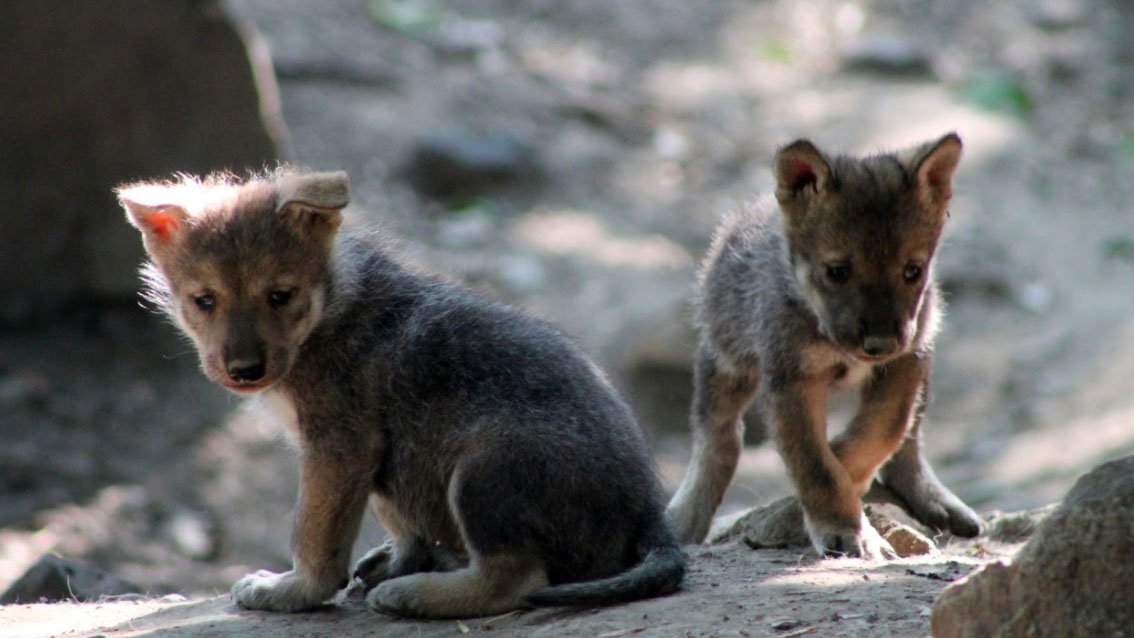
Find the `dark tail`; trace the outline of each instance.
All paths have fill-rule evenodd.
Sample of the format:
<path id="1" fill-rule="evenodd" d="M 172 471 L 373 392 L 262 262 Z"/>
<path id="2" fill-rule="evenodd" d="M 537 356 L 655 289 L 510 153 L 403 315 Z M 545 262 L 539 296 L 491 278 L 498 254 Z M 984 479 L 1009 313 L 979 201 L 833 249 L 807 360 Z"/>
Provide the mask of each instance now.
<path id="1" fill-rule="evenodd" d="M 680 547 L 660 512 L 641 537 L 637 549 L 639 563 L 617 575 L 597 580 L 551 586 L 535 590 L 526 596 L 527 603 L 540 607 L 571 606 L 596 606 L 617 604 L 670 594 L 679 589 L 686 571 L 686 561 Z"/>

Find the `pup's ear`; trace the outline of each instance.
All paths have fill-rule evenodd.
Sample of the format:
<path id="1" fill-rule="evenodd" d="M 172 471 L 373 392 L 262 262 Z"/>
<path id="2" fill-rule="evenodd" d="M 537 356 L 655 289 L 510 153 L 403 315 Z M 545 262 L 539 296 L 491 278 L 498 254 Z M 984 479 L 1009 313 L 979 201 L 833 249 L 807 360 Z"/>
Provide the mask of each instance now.
<path id="1" fill-rule="evenodd" d="M 927 143 L 911 150 L 909 169 L 914 176 L 917 191 L 926 203 L 941 205 L 947 203 L 952 193 L 951 180 L 962 154 L 962 141 L 956 133 L 949 133 L 936 141 Z"/>
<path id="2" fill-rule="evenodd" d="M 349 203 L 349 177 L 345 171 L 283 175 L 277 182 L 277 212 L 303 236 L 309 236 L 329 246 L 342 220 L 341 210 Z"/>
<path id="3" fill-rule="evenodd" d="M 151 257 L 160 257 L 176 242 L 190 215 L 182 205 L 174 203 L 173 194 L 170 188 L 160 184 L 135 184 L 119 186 L 115 191 L 121 204 L 126 211 L 128 221 L 142 232 L 144 248 Z"/>
<path id="4" fill-rule="evenodd" d="M 781 205 L 788 209 L 792 204 L 822 191 L 828 186 L 831 176 L 830 164 L 816 146 L 807 140 L 801 139 L 782 147 L 777 153 L 774 160 L 776 183 L 776 196 Z"/>

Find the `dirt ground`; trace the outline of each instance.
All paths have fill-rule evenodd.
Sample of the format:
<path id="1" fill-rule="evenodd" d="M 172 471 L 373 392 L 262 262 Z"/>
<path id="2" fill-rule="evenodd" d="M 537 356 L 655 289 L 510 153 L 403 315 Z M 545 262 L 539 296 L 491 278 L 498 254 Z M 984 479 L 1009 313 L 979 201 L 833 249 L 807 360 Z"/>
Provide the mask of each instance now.
<path id="1" fill-rule="evenodd" d="M 316 168 L 345 168 L 352 174 L 355 215 L 390 227 L 413 258 L 560 323 L 609 368 L 651 437 L 668 488 L 679 482 L 687 456 L 690 334 L 688 300 L 693 272 L 720 215 L 770 184 L 769 162 L 777 145 L 805 135 L 824 148 L 861 151 L 905 145 L 957 130 L 966 142 L 947 239 L 937 268 L 951 307 L 938 350 L 928 447 L 943 480 L 980 511 L 1025 509 L 1055 501 L 1087 468 L 1134 451 L 1134 59 L 1134 42 L 1123 32 L 1134 11 L 1119 0 L 1027 0 L 1020 3 L 802 0 L 688 2 L 357 0 L 231 0 L 232 11 L 259 29 L 276 62 L 292 161 Z M 286 567 L 296 478 L 292 454 L 271 424 L 259 422 L 199 375 L 192 350 L 166 325 L 128 300 L 0 333 L 0 394 L 4 444 L 0 451 L 0 590 L 47 550 L 109 568 L 156 595 L 179 592 L 192 601 L 2 608 L 0 622 L 25 635 L 147 634 L 195 635 L 276 629 L 298 635 L 348 634 L 349 626 L 429 636 L 485 631 L 484 623 L 394 623 L 363 612 L 352 601 L 325 613 L 285 617 L 237 612 L 215 596 L 250 569 Z M 689 591 L 670 598 L 595 612 L 528 612 L 490 624 L 491 631 L 529 635 L 925 635 L 935 592 L 980 562 L 1012 553 L 1012 546 L 953 544 L 943 557 L 882 565 L 808 558 L 783 550 L 752 551 L 740 544 L 694 549 Z M 506 135 L 529 151 L 519 176 L 460 197 L 430 197 L 414 186 L 405 166 L 423 138 L 452 130 Z M 746 451 L 723 512 L 764 504 L 791 492 L 774 448 L 753 445 Z M 362 552 L 382 537 L 372 524 L 358 543 Z M 846 418 L 849 403 L 836 409 L 833 428 Z"/>
<path id="2" fill-rule="evenodd" d="M 51 635 L 125 637 L 156 636 L 198 637 L 217 636 L 362 636 L 367 635 L 432 637 L 483 634 L 506 636 L 788 636 L 841 636 L 906 637 L 926 634 L 931 606 L 940 588 L 987 560 L 966 543 L 937 556 L 873 563 L 855 559 L 823 560 L 787 550 L 751 550 L 737 542 L 692 550 L 692 569 L 683 591 L 668 597 L 603 609 L 569 610 L 528 610 L 485 619 L 441 621 L 394 620 L 366 610 L 359 595 L 347 596 L 322 610 L 304 614 L 266 614 L 238 610 L 226 596 L 185 601 L 148 600 L 100 603 L 12 606 L 0 611 L 0 618 L 12 623 L 11 638 Z M 1000 545 L 1000 557 L 1016 548 Z"/>

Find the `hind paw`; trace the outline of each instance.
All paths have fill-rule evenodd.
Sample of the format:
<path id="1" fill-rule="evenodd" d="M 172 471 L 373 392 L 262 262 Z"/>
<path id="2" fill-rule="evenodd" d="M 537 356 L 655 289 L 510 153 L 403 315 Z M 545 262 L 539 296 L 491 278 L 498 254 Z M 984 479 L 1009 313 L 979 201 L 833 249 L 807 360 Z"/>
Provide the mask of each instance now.
<path id="1" fill-rule="evenodd" d="M 394 543 L 388 542 L 368 551 L 356 564 L 352 573 L 352 578 L 362 582 L 367 592 L 382 582 L 391 578 L 391 568 L 394 556 Z"/>
<path id="2" fill-rule="evenodd" d="M 956 496 L 943 487 L 939 488 L 933 485 L 923 485 L 913 489 L 901 490 L 895 489 L 906 502 L 912 516 L 922 524 L 934 530 L 945 531 L 959 537 L 970 538 L 978 536 L 982 532 L 983 524 L 979 516 Z"/>

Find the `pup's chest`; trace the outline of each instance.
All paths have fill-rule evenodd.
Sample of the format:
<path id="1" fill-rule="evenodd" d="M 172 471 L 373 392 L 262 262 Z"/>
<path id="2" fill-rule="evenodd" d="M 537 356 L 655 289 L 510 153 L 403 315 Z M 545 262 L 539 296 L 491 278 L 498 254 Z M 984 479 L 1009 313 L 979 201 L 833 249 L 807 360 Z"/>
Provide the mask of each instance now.
<path id="1" fill-rule="evenodd" d="M 301 440 L 301 436 L 298 415 L 293 399 L 282 391 L 270 389 L 258 394 L 251 407 L 258 412 L 261 417 L 270 422 L 282 427 L 290 443 L 298 446 Z"/>
<path id="2" fill-rule="evenodd" d="M 874 364 L 863 362 L 844 353 L 831 345 L 824 343 L 817 343 L 805 347 L 802 356 L 802 370 L 807 376 L 829 378 L 831 386 L 836 389 L 842 389 L 856 387 L 861 385 L 872 376 L 874 369 Z"/>

